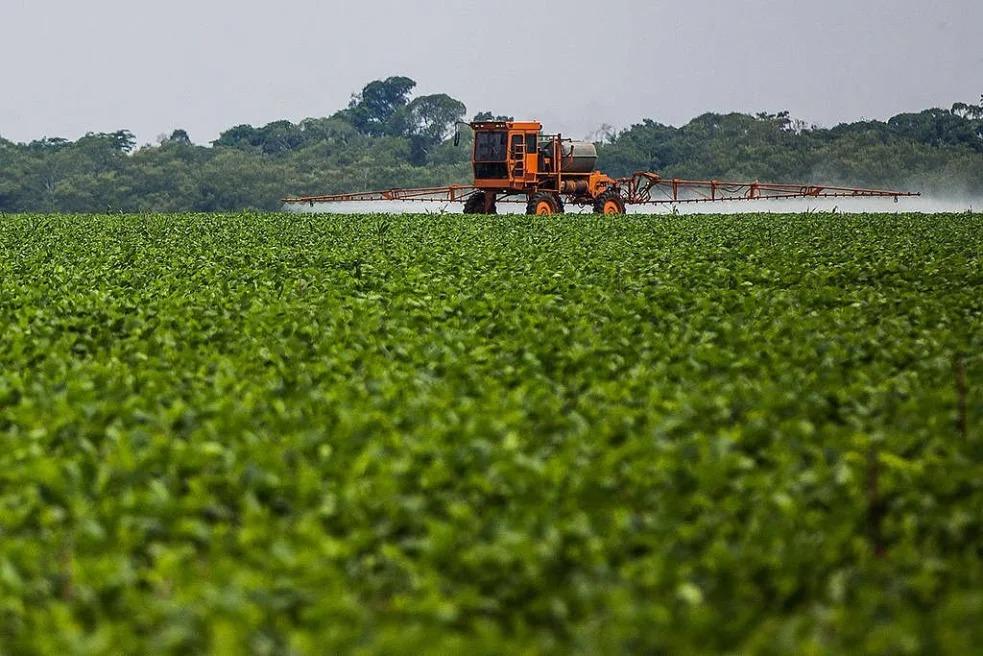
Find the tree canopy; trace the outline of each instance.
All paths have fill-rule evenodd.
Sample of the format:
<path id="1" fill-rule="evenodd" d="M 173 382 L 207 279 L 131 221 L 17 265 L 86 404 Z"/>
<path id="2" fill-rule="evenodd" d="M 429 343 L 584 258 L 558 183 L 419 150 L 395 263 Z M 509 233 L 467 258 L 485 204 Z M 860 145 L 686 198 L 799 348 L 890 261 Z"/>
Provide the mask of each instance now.
<path id="1" fill-rule="evenodd" d="M 456 123 L 468 114 L 464 103 L 444 93 L 413 97 L 416 81 L 398 76 L 368 83 L 345 108 L 331 116 L 310 118 L 294 123 L 283 119 L 263 126 L 237 125 L 224 132 L 209 146 L 194 145 L 186 131 L 178 128 L 158 143 L 137 148 L 134 135 L 125 129 L 110 133 L 90 133 L 75 141 L 46 137 L 26 144 L 0 139 L 0 212 L 205 211 L 278 208 L 284 194 L 326 193 L 467 182 L 470 178 L 467 147 L 454 148 L 449 139 Z M 606 125 L 592 134 L 600 143 L 600 168 L 615 177 L 646 169 L 677 177 L 750 179 L 908 188 L 929 193 L 983 195 L 983 97 L 980 104 L 956 103 L 950 108 L 900 114 L 886 121 L 861 121 L 828 128 L 809 127 L 786 112 L 749 114 L 704 114 L 677 128 L 648 118 L 618 133 Z M 484 110 L 474 120 L 508 119 L 512 117 Z"/>

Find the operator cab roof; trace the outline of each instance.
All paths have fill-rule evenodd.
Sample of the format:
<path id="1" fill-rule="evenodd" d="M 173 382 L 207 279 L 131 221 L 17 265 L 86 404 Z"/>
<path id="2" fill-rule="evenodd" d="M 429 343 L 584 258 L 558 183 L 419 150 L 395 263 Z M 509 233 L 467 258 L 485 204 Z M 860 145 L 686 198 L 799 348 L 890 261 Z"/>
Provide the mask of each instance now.
<path id="1" fill-rule="evenodd" d="M 471 128 L 477 131 L 496 130 L 529 130 L 542 131 L 542 124 L 537 121 L 481 121 L 479 122 L 471 122 Z"/>

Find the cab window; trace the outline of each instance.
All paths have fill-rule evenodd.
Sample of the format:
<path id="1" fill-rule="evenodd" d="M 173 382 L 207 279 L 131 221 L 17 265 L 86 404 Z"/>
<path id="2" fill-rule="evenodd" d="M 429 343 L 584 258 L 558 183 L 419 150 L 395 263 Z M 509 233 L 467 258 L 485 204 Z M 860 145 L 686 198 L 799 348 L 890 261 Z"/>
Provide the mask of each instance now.
<path id="1" fill-rule="evenodd" d="M 506 132 L 494 131 L 496 132 L 478 132 L 475 136 L 475 162 L 503 162 L 507 159 L 506 154 L 506 142 L 507 136 Z"/>

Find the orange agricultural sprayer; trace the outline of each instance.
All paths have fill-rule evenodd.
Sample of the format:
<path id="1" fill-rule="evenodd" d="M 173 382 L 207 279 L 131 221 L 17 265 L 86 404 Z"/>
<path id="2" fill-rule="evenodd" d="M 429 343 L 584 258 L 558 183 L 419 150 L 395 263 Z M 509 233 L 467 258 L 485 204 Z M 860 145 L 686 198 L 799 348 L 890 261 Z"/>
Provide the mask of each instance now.
<path id="1" fill-rule="evenodd" d="M 484 121 L 468 123 L 474 133 L 472 160 L 474 179 L 472 184 L 284 198 L 286 204 L 310 204 L 367 201 L 428 201 L 463 202 L 465 214 L 495 214 L 498 202 L 525 202 L 528 214 L 547 215 L 564 213 L 565 203 L 591 207 L 598 214 L 624 214 L 627 205 L 644 204 L 689 203 L 741 200 L 843 197 L 876 197 L 895 198 L 921 195 L 909 192 L 803 184 L 785 184 L 704 180 L 667 179 L 654 172 L 639 172 L 629 177 L 615 179 L 596 170 L 597 152 L 594 143 L 565 139 L 560 135 L 543 135 L 541 123 L 533 121 Z"/>

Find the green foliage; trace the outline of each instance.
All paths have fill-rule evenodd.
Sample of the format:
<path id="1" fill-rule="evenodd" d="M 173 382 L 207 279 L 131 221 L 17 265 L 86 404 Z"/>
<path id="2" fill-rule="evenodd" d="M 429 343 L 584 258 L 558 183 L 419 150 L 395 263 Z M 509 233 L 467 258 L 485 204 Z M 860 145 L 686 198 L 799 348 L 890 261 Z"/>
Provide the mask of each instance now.
<path id="1" fill-rule="evenodd" d="M 67 212 L 146 211 L 276 210 L 285 195 L 345 192 L 407 186 L 436 186 L 470 181 L 469 133 L 457 149 L 448 142 L 456 121 L 466 116 L 465 104 L 443 93 L 412 98 L 415 81 L 398 76 L 372 82 L 352 98 L 349 107 L 328 117 L 309 118 L 297 123 L 276 121 L 261 127 L 241 124 L 223 132 L 210 148 L 194 146 L 185 130 L 177 130 L 158 145 L 135 150 L 132 133 L 90 134 L 74 142 L 52 137 L 21 145 L 0 140 L 0 212 L 60 211 Z M 705 114 L 678 128 L 647 120 L 617 134 L 607 125 L 593 135 L 601 143 L 599 165 L 606 173 L 620 177 L 643 169 L 677 177 L 821 183 L 912 189 L 931 195 L 983 196 L 983 107 L 958 102 L 950 110 L 934 109 L 896 116 L 888 121 L 863 121 L 827 129 L 811 128 L 783 113 Z M 480 112 L 474 120 L 508 119 L 513 117 Z"/>
<path id="2" fill-rule="evenodd" d="M 472 122 L 493 121 L 513 121 L 515 120 L 513 116 L 503 115 L 497 115 L 488 111 L 483 111 L 478 113 L 473 117 Z"/>
<path id="3" fill-rule="evenodd" d="M 589 217 L 327 216 L 242 215 L 6 216 L 0 227 L 0 653 L 517 653 L 968 654 L 983 642 L 983 468 L 983 225 L 978 215 L 904 216 Z M 197 149 L 178 144 L 163 148 L 175 160 L 198 157 Z M 228 148 L 221 157 L 251 157 Z"/>
<path id="4" fill-rule="evenodd" d="M 416 82 L 406 77 L 394 76 L 381 81 L 374 81 L 365 86 L 360 94 L 352 98 L 346 116 L 361 133 L 377 136 L 399 134 L 404 131 L 401 119 L 401 111 L 407 106 L 411 92 L 416 86 Z"/>
<path id="5" fill-rule="evenodd" d="M 463 120 L 466 112 L 466 106 L 461 102 L 445 94 L 433 94 L 414 99 L 407 108 L 412 120 L 412 134 L 418 134 L 427 139 L 433 146 L 441 143 L 451 135 L 456 123 Z"/>
<path id="6" fill-rule="evenodd" d="M 941 196 L 954 194 L 983 195 L 983 116 L 959 104 L 952 111 L 934 109 L 915 114 L 900 114 L 886 122 L 868 121 L 840 125 L 828 130 L 808 127 L 790 119 L 788 113 L 748 115 L 742 114 L 706 114 L 677 129 L 648 120 L 618 134 L 611 142 L 601 144 L 599 166 L 611 175 L 622 176 L 640 170 L 658 171 L 668 177 L 707 179 L 751 179 L 904 188 Z"/>

